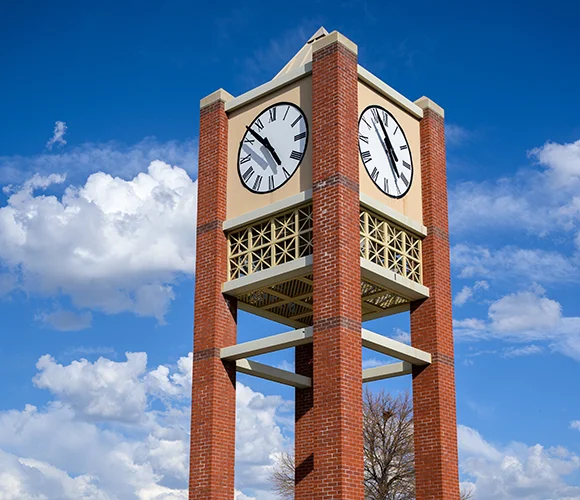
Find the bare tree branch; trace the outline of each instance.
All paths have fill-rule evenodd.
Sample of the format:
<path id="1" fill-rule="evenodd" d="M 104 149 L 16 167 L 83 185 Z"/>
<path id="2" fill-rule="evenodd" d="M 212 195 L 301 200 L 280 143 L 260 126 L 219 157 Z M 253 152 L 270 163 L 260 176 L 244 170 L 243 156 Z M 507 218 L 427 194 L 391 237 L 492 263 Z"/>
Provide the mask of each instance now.
<path id="1" fill-rule="evenodd" d="M 383 391 L 374 394 L 367 388 L 363 395 L 363 420 L 365 472 L 365 500 L 415 500 L 415 483 L 412 400 L 408 392 L 401 393 L 395 396 Z M 282 500 L 290 500 L 294 498 L 294 480 L 295 466 L 293 452 L 284 452 L 277 455 L 270 477 L 274 490 Z M 473 493 L 463 489 L 459 500 L 469 500 L 473 498 Z"/>

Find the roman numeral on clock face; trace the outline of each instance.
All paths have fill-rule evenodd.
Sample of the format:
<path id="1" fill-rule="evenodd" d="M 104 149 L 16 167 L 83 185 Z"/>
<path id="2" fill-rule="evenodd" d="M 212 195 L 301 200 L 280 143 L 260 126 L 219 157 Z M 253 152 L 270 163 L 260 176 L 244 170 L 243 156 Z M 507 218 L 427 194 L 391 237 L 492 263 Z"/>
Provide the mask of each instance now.
<path id="1" fill-rule="evenodd" d="M 375 167 L 374 166 L 372 173 L 371 172 L 371 177 L 375 182 L 377 181 L 379 172 L 377 168 Z"/>
<path id="2" fill-rule="evenodd" d="M 251 153 L 246 156 L 242 158 L 240 158 L 240 164 L 243 164 L 249 161 L 250 161 L 251 157 Z"/>
<path id="3" fill-rule="evenodd" d="M 269 190 L 273 190 L 275 186 L 274 180 L 274 176 L 272 175 L 270 175 L 269 178 L 269 183 L 268 181 L 269 186 Z"/>
<path id="4" fill-rule="evenodd" d="M 303 132 L 294 136 L 294 141 L 298 141 L 305 138 L 306 136 L 306 132 Z"/>
<path id="5" fill-rule="evenodd" d="M 361 141 L 367 144 L 369 143 L 369 139 L 368 136 L 365 136 L 361 134 L 359 134 L 359 141 Z"/>
<path id="6" fill-rule="evenodd" d="M 255 123 L 259 130 L 261 130 L 265 127 L 264 126 L 261 120 L 258 118 L 255 122 Z"/>
<path id="7" fill-rule="evenodd" d="M 361 152 L 361 156 L 363 161 L 363 163 L 367 164 L 366 163 L 372 160 L 370 151 L 363 151 L 365 152 Z"/>
<path id="8" fill-rule="evenodd" d="M 403 159 L 403 163 L 402 161 L 404 167 L 408 168 L 406 169 L 411 169 L 411 165 L 405 161 Z"/>
<path id="9" fill-rule="evenodd" d="M 277 108 L 275 107 L 269 109 L 269 121 L 272 122 L 276 120 L 276 112 Z"/>
<path id="10" fill-rule="evenodd" d="M 387 178 L 384 178 L 384 192 L 388 193 L 389 191 L 389 182 Z"/>
<path id="11" fill-rule="evenodd" d="M 258 175 L 255 180 L 254 182 L 253 189 L 255 191 L 259 190 L 261 183 L 263 177 L 260 175 Z"/>
<path id="12" fill-rule="evenodd" d="M 405 176 L 404 173 L 401 172 L 400 177 L 403 182 L 404 183 L 407 188 L 409 184 L 409 182 Z"/>
<path id="13" fill-rule="evenodd" d="M 293 127 L 302 119 L 302 115 L 301 115 L 297 117 L 291 125 Z"/>
<path id="14" fill-rule="evenodd" d="M 248 182 L 251 177 L 253 176 L 254 172 L 254 171 L 253 167 L 250 166 L 244 173 L 242 176 L 243 180 L 246 182 Z"/>
<path id="15" fill-rule="evenodd" d="M 285 176 L 287 179 L 290 178 L 290 174 L 286 169 L 285 167 L 282 167 L 283 172 Z"/>
<path id="16" fill-rule="evenodd" d="M 303 155 L 301 152 L 293 150 L 290 155 L 290 158 L 296 160 L 301 160 Z"/>
<path id="17" fill-rule="evenodd" d="M 400 150 L 404 150 L 408 149 L 408 147 L 405 143 L 405 145 L 401 145 L 400 148 Z"/>

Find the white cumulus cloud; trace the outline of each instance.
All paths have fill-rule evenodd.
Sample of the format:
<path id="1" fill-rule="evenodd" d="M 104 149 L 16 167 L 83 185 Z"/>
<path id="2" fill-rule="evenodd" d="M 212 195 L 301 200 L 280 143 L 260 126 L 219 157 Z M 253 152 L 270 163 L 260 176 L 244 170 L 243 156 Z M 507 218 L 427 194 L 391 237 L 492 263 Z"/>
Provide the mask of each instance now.
<path id="1" fill-rule="evenodd" d="M 489 307 L 487 320 L 476 318 L 454 319 L 453 325 L 456 337 L 460 340 L 475 340 L 498 339 L 510 342 L 525 343 L 536 341 L 544 341 L 550 349 L 580 361 L 580 317 L 567 317 L 563 315 L 561 304 L 544 296 L 545 291 L 536 284 L 532 289 L 506 295 L 492 303 Z M 499 353 L 505 357 L 514 357 L 541 353 L 544 346 L 532 344 L 520 348 L 504 349 Z"/>
<path id="2" fill-rule="evenodd" d="M 464 484 L 472 489 L 476 500 L 511 500 L 515 499 L 536 500 L 577 500 L 580 496 L 580 487 L 568 485 L 566 478 L 580 470 L 580 457 L 563 447 L 544 447 L 539 444 L 531 446 L 515 442 L 505 446 L 498 446 L 488 442 L 475 430 L 466 426 L 458 425 L 458 441 L 460 457 L 460 470 L 469 480 Z"/>
<path id="3" fill-rule="evenodd" d="M 79 414 L 88 419 L 101 420 L 116 420 L 128 422 L 135 422 L 142 416 L 146 406 L 146 396 L 145 387 L 141 381 L 141 376 L 146 372 L 147 358 L 146 353 L 126 353 L 127 362 L 117 362 L 101 357 L 92 364 L 86 360 L 74 361 L 66 366 L 59 364 L 49 355 L 43 355 L 35 365 L 39 371 L 34 378 L 34 383 L 37 387 L 47 389 L 59 398 L 59 400 L 70 405 Z"/>
<path id="4" fill-rule="evenodd" d="M 191 379 L 191 353 L 178 359 L 175 364 L 147 368 L 147 354 L 142 353 L 127 353 L 125 362 L 115 362 L 103 357 L 92 363 L 82 359 L 64 366 L 48 355 L 42 356 L 37 363 L 38 372 L 34 379 L 35 386 L 49 390 L 54 399 L 41 409 L 28 404 L 23 410 L 0 411 L 0 498 L 8 500 L 75 500 L 79 498 L 94 500 L 183 500 L 187 499 Z M 274 500 L 268 479 L 274 456 L 289 447 L 288 436 L 292 421 L 293 404 L 277 396 L 267 396 L 237 382 L 236 496 L 237 500 L 252 499 Z"/>
<path id="5" fill-rule="evenodd" d="M 35 189 L 65 180 L 60 176 L 36 176 L 19 188 L 11 188 L 7 205 L 0 208 L 0 263 L 11 280 L 4 278 L 3 282 L 26 292 L 47 295 L 63 294 L 69 296 L 76 307 L 99 310 L 109 313 L 129 311 L 142 316 L 153 316 L 161 322 L 174 296 L 172 286 L 182 273 L 193 274 L 195 262 L 196 184 L 183 169 L 153 160 L 147 170 L 128 180 L 100 172 L 91 175 L 82 187 L 68 186 L 60 197 L 37 194 Z"/>

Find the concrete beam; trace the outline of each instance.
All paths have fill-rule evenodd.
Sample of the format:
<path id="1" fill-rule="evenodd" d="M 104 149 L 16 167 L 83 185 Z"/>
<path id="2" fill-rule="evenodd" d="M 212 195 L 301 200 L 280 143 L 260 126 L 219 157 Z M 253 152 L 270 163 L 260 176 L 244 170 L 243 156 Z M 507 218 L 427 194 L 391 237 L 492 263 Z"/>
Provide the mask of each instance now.
<path id="1" fill-rule="evenodd" d="M 411 374 L 412 372 L 412 364 L 407 362 L 399 362 L 397 363 L 393 363 L 363 370 L 363 383 L 386 379 Z"/>
<path id="2" fill-rule="evenodd" d="M 277 351 L 305 344 L 312 343 L 312 327 L 307 327 L 280 334 L 230 346 L 221 349 L 221 358 L 229 361 L 247 358 L 258 355 Z"/>
<path id="3" fill-rule="evenodd" d="M 431 363 L 431 354 L 403 343 L 362 328 L 362 346 L 368 348 L 380 353 L 385 354 L 417 366 L 423 366 Z"/>
<path id="4" fill-rule="evenodd" d="M 310 377 L 300 375 L 246 359 L 240 359 L 236 361 L 236 368 L 238 372 L 264 379 L 301 389 L 310 388 L 312 385 L 312 381 Z"/>

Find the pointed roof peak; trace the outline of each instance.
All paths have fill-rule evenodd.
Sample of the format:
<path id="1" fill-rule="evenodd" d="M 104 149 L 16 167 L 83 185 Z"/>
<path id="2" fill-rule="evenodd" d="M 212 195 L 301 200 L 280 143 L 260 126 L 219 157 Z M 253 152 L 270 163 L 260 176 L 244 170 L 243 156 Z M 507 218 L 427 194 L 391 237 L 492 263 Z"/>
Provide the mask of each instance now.
<path id="1" fill-rule="evenodd" d="M 329 34 L 327 30 L 323 27 L 320 27 L 310 38 L 306 43 L 282 69 L 274 78 L 275 79 L 284 75 L 311 62 L 312 60 L 312 43 Z"/>
<path id="2" fill-rule="evenodd" d="M 327 30 L 322 26 L 321 26 L 308 41 L 307 44 L 310 44 L 319 39 L 329 34 Z"/>

